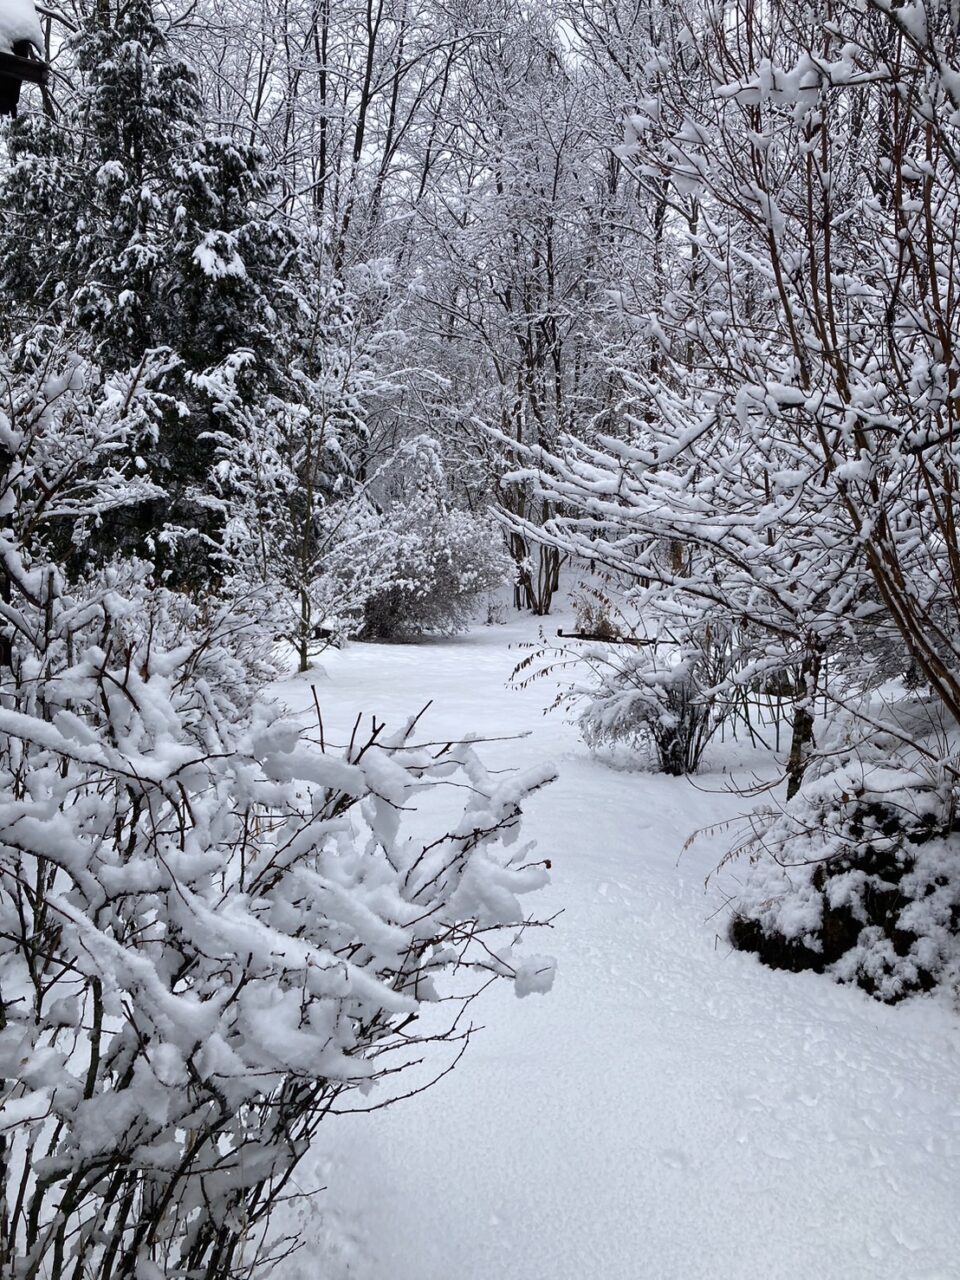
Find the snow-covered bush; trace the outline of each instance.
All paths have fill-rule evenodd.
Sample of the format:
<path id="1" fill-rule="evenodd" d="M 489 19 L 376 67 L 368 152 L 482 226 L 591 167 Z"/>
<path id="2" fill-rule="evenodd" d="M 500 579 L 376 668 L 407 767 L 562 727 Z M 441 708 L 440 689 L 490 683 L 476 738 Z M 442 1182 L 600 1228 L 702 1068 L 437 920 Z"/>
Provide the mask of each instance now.
<path id="1" fill-rule="evenodd" d="M 428 498 L 410 505 L 394 504 L 384 515 L 384 534 L 393 549 L 388 586 L 372 595 L 365 607 L 364 634 L 372 638 L 392 638 L 432 631 L 449 634 L 466 628 L 484 594 L 504 584 L 513 567 L 503 548 L 502 535 L 495 522 L 463 511 L 436 506 Z"/>
<path id="2" fill-rule="evenodd" d="M 696 676 L 694 655 L 683 655 L 673 662 L 658 663 L 649 650 L 641 650 L 593 664 L 599 679 L 578 721 L 585 739 L 591 747 L 613 742 L 625 742 L 630 746 L 651 752 L 659 770 L 671 776 L 681 776 L 696 772 L 718 723 L 711 700 L 701 693 Z"/>
<path id="3" fill-rule="evenodd" d="M 38 329 L 18 343 L 15 362 L 0 362 L 0 407 L 17 426 L 6 426 L 0 447 L 5 470 L 0 498 L 6 525 L 22 545 L 30 548 L 42 532 L 48 544 L 52 542 L 61 558 L 82 565 L 93 529 L 131 505 L 157 498 L 161 492 L 145 473 L 140 456 L 157 431 L 158 423 L 173 403 L 159 388 L 171 361 L 168 351 L 151 351 L 136 367 L 105 376 L 97 364 L 65 347 L 59 329 Z"/>
<path id="4" fill-rule="evenodd" d="M 499 525 L 490 517 L 479 516 L 452 506 L 446 494 L 446 483 L 437 444 L 422 436 L 405 448 L 393 469 L 404 463 L 417 480 L 387 504 L 382 517 L 382 535 L 391 560 L 387 586 L 373 594 L 366 604 L 364 634 L 378 639 L 433 631 L 452 633 L 466 628 L 483 594 L 503 585 L 513 571 Z"/>
<path id="5" fill-rule="evenodd" d="M 542 631 L 539 643 L 519 645 L 530 652 L 516 666 L 511 677 L 521 689 L 547 676 L 560 677 L 560 689 L 548 711 L 562 707 L 573 711 L 586 743 L 594 750 L 624 745 L 631 754 L 631 762 L 676 777 L 697 772 L 710 740 L 733 708 L 724 688 L 733 652 L 728 631 L 707 629 L 698 642 L 691 636 L 683 644 L 663 631 L 659 637 L 617 634 L 604 612 L 610 638 L 581 647 L 547 642 Z"/>
<path id="6" fill-rule="evenodd" d="M 697 772 L 710 741 L 732 707 L 723 689 L 730 672 L 733 651 L 728 630 L 717 626 L 684 636 L 673 636 L 665 626 L 647 635 L 619 634 L 599 602 L 585 614 L 583 602 L 578 603 L 578 619 L 596 628 L 583 634 L 606 641 L 580 650 L 553 650 L 563 656 L 563 665 L 589 672 L 589 682 L 580 677 L 560 698 L 567 705 L 579 708 L 578 723 L 586 742 L 594 749 L 620 743 L 641 754 L 654 769 L 675 777 Z"/>
<path id="7" fill-rule="evenodd" d="M 884 1001 L 895 1001 L 912 992 L 960 980 L 960 842 L 955 823 L 956 790 L 948 780 L 919 765 L 908 766 L 893 742 L 878 740 L 870 750 L 862 744 L 839 751 L 810 769 L 811 776 L 783 809 L 754 815 L 751 833 L 740 852 L 750 852 L 753 864 L 736 899 L 730 933 L 735 947 L 754 952 L 771 967 L 829 972 L 842 982 L 852 982 Z"/>
<path id="8" fill-rule="evenodd" d="M 109 468 L 110 453 L 127 435 L 132 395 L 116 400 L 107 442 L 88 432 L 72 398 L 46 381 L 40 396 L 9 393 L 0 416 L 0 1119 L 4 1215 L 0 1271 L 40 1277 L 202 1275 L 212 1280 L 249 1272 L 269 1232 L 271 1211 L 322 1119 L 353 1089 L 367 1090 L 421 1056 L 425 1043 L 469 1036 L 458 1015 L 480 987 L 499 976 L 514 980 L 518 996 L 549 987 L 553 962 L 515 951 L 530 922 L 518 897 L 544 883 L 546 871 L 516 839 L 521 801 L 548 773 L 491 777 L 471 747 L 418 745 L 416 720 L 390 736 L 381 724 L 340 752 L 311 741 L 273 708 L 250 703 L 249 670 L 234 612 L 203 609 L 155 587 L 145 566 L 121 566 L 72 588 L 44 554 L 49 519 L 57 515 L 58 448 L 79 461 L 70 512 L 81 520 L 124 498 L 124 475 Z M 427 832 L 409 828 L 413 807 L 449 784 L 469 796 L 461 816 Z M 444 998 L 451 1017 L 428 1032 L 416 1020 L 422 1004 Z"/>

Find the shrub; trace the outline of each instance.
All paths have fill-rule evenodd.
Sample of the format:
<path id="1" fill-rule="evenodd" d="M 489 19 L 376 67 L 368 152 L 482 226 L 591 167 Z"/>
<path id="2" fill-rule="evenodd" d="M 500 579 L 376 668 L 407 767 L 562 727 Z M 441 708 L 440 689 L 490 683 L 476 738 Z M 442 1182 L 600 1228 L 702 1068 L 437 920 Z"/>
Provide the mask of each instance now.
<path id="1" fill-rule="evenodd" d="M 576 694 L 587 701 L 578 721 L 586 741 L 593 747 L 611 743 L 624 743 L 647 754 L 658 770 L 675 777 L 697 772 L 707 746 L 729 710 L 729 704 L 718 695 L 718 687 L 725 672 L 729 648 L 725 634 L 716 630 L 678 644 L 667 639 L 642 639 L 588 652 L 584 656 L 594 674 L 595 684 L 577 689 Z"/>
<path id="2" fill-rule="evenodd" d="M 364 634 L 371 638 L 388 639 L 431 631 L 449 634 L 466 628 L 484 594 L 505 583 L 513 569 L 504 545 L 502 532 L 495 521 L 452 507 L 446 497 L 442 471 L 432 442 L 419 440 L 413 461 L 420 479 L 414 492 L 389 503 L 382 518 L 382 538 L 391 560 L 387 586 L 372 593 L 366 602 Z"/>
<path id="3" fill-rule="evenodd" d="M 735 904 L 730 934 L 735 947 L 754 952 L 771 967 L 827 972 L 889 1003 L 960 977 L 960 837 L 955 830 L 953 786 L 918 767 L 908 767 L 896 752 L 864 761 L 851 751 L 822 764 L 782 810 L 755 816 L 746 848 L 754 862 Z"/>
<path id="4" fill-rule="evenodd" d="M 496 978 L 513 979 L 518 996 L 549 987 L 553 962 L 518 950 L 531 923 L 518 898 L 543 884 L 547 872 L 516 839 L 522 799 L 549 775 L 490 776 L 471 747 L 417 745 L 416 720 L 391 736 L 374 723 L 367 739 L 333 752 L 253 697 L 257 674 L 244 641 L 248 626 L 234 609 L 201 608 L 153 584 L 148 566 L 124 565 L 72 589 L 43 554 L 45 517 L 63 498 L 51 479 L 64 462 L 63 436 L 83 428 L 71 501 L 77 515 L 123 499 L 123 475 L 97 472 L 97 451 L 125 438 L 122 420 L 105 444 L 62 389 L 0 415 L 0 1100 L 1 1272 L 36 1277 L 198 1275 L 214 1280 L 251 1272 L 269 1237 L 271 1213 L 320 1123 L 350 1095 L 404 1069 L 432 1041 L 464 1042 L 471 1030 L 461 1013 L 477 991 Z M 422 836 L 407 830 L 408 813 L 448 784 L 469 797 L 461 817 Z M 418 1012 L 441 998 L 451 1016 L 431 1031 L 421 1029 Z"/>

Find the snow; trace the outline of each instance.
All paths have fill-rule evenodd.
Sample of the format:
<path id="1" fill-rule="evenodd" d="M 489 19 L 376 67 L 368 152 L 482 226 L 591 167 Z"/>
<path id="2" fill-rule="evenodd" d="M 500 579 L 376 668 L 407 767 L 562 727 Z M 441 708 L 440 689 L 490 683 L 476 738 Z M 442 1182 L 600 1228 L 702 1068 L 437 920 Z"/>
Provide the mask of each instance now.
<path id="1" fill-rule="evenodd" d="M 434 739 L 471 730 L 494 737 L 527 733 L 484 747 L 486 763 L 504 767 L 556 762 L 560 779 L 527 802 L 525 831 L 552 862 L 552 886 L 539 895 L 538 912 L 563 911 L 542 947 L 559 958 L 557 980 L 550 995 L 518 1001 L 505 983 L 472 1010 L 483 1027 L 456 1068 L 428 1092 L 384 1110 L 330 1120 L 321 1127 L 317 1156 L 297 1174 L 300 1189 L 328 1188 L 289 1211 L 307 1246 L 278 1272 L 283 1280 L 313 1280 L 321 1258 L 324 1280 L 666 1280 L 934 1279 L 955 1276 L 960 1248 L 960 1110 L 956 1090 L 960 1023 L 944 997 L 915 999 L 892 1009 L 818 975 L 772 972 L 723 941 L 723 881 L 703 883 L 735 836 L 722 826 L 680 854 L 692 831 L 736 818 L 750 803 L 725 790 L 729 770 L 769 771 L 769 759 L 719 743 L 696 782 L 611 769 L 591 758 L 572 725 L 542 711 L 554 694 L 548 679 L 516 692 L 505 684 L 536 626 L 525 620 L 421 645 L 355 645 L 322 655 L 321 670 L 285 681 L 281 692 L 292 709 L 311 715 L 310 681 L 317 685 L 328 740 L 346 738 L 358 711 L 397 722 L 433 699 L 424 727 Z"/>
<path id="2" fill-rule="evenodd" d="M 23 40 L 29 40 L 40 53 L 44 47 L 44 40 L 35 8 L 31 0 L 0 0 L 0 51 L 12 52 L 13 45 Z"/>

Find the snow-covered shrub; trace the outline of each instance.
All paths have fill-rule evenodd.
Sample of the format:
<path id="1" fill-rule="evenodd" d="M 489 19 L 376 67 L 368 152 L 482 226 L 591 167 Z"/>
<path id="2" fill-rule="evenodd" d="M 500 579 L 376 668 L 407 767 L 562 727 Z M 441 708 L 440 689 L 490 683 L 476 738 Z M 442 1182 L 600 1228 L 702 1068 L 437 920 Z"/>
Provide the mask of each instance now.
<path id="1" fill-rule="evenodd" d="M 622 742 L 649 755 L 658 770 L 675 777 L 697 772 L 707 746 L 730 708 L 728 703 L 717 694 L 729 651 L 726 631 L 716 628 L 679 645 L 663 634 L 654 638 L 638 638 L 590 650 L 582 656 L 595 678 L 592 685 L 578 685 L 573 694 L 587 703 L 578 720 L 585 739 L 593 747 Z"/>
<path id="2" fill-rule="evenodd" d="M 920 766 L 908 767 L 893 748 L 884 755 L 880 741 L 871 752 L 864 747 L 839 752 L 819 766 L 782 810 L 755 815 L 745 850 L 754 862 L 735 901 L 730 934 L 735 947 L 754 952 L 771 967 L 832 973 L 841 982 L 852 982 L 888 1003 L 917 991 L 960 980 L 960 840 L 954 819 L 956 798 L 953 785 Z"/>
<path id="3" fill-rule="evenodd" d="M 700 643 L 681 644 L 665 635 L 659 637 L 613 634 L 609 640 L 580 647 L 549 643 L 541 630 L 539 643 L 519 645 L 530 652 L 515 666 L 511 678 L 520 689 L 550 675 L 560 680 L 560 690 L 546 711 L 562 707 L 573 711 L 586 743 L 594 750 L 625 747 L 635 768 L 638 757 L 643 766 L 676 777 L 696 772 L 709 742 L 732 708 L 723 691 L 723 672 L 728 668 L 731 648 L 725 633 L 706 631 Z"/>
<path id="4" fill-rule="evenodd" d="M 438 507 L 426 501 L 409 506 L 396 504 L 385 513 L 384 532 L 392 547 L 392 561 L 388 586 L 372 595 L 365 607 L 364 634 L 372 638 L 392 638 L 432 631 L 449 634 L 466 629 L 483 594 L 503 584 L 511 572 L 511 562 L 503 549 L 500 528 L 491 520 L 478 518 L 465 511 Z"/>
<path id="5" fill-rule="evenodd" d="M 466 628 L 483 594 L 504 584 L 513 569 L 499 525 L 490 517 L 479 516 L 449 505 L 437 445 L 423 436 L 409 446 L 404 455 L 416 479 L 415 484 L 387 505 L 382 516 L 384 546 L 388 547 L 391 560 L 388 585 L 373 594 L 366 603 L 364 634 L 374 638 L 390 638 L 432 631 L 452 633 Z"/>
<path id="6" fill-rule="evenodd" d="M 341 753 L 309 740 L 274 708 L 250 704 L 247 660 L 234 635 L 243 625 L 231 611 L 204 610 L 156 588 L 144 566 L 119 567 L 74 589 L 43 555 L 48 511 L 57 512 L 58 453 L 48 456 L 43 437 L 69 445 L 71 428 L 84 426 L 68 396 L 53 401 L 48 384 L 39 415 L 11 396 L 0 416 L 0 1123 L 4 1214 L 0 1271 L 37 1277 L 195 1275 L 217 1280 L 249 1271 L 269 1231 L 271 1211 L 322 1119 L 353 1089 L 368 1090 L 422 1055 L 425 1043 L 468 1036 L 457 1016 L 479 987 L 499 976 L 514 980 L 518 996 L 548 987 L 553 962 L 515 949 L 530 926 L 518 897 L 544 883 L 546 871 L 516 839 L 521 801 L 549 775 L 491 776 L 470 747 L 417 745 L 416 721 L 390 736 L 380 724 Z M 108 471 L 110 450 L 125 437 L 124 398 L 107 445 L 90 433 L 71 508 L 77 518 L 123 498 L 122 476 Z M 408 829 L 414 806 L 449 784 L 468 797 L 461 816 L 428 832 Z M 443 997 L 451 1017 L 430 1032 L 420 1029 L 418 1010 Z"/>
<path id="7" fill-rule="evenodd" d="M 0 407 L 16 425 L 3 427 L 4 488 L 0 493 L 7 525 L 22 545 L 30 547 L 41 533 L 62 559 L 79 567 L 85 562 L 91 534 L 99 525 L 133 505 L 158 498 L 161 492 L 142 466 L 141 453 L 156 433 L 160 419 L 175 406 L 159 388 L 170 365 L 170 353 L 160 350 L 150 352 L 135 368 L 105 376 L 97 364 L 66 348 L 59 330 L 39 329 L 19 341 L 15 361 L 0 363 Z"/>
<path id="8" fill-rule="evenodd" d="M 592 746 L 624 741 L 635 747 L 653 749 L 660 770 L 673 777 L 696 772 L 715 726 L 710 705 L 700 696 L 694 676 L 692 658 L 682 658 L 673 664 L 658 666 L 645 651 L 606 664 L 599 683 L 579 721 L 585 740 Z"/>

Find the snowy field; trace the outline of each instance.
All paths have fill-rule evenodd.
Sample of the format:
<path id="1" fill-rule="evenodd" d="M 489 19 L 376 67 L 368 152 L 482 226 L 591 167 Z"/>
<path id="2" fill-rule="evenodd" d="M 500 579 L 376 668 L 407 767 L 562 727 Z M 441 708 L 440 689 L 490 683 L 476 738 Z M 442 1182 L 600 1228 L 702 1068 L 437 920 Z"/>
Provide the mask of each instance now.
<path id="1" fill-rule="evenodd" d="M 317 687 L 329 739 L 343 740 L 359 710 L 398 722 L 431 698 L 430 737 L 475 733 L 530 736 L 485 747 L 485 758 L 503 767 L 555 760 L 560 779 L 528 804 L 526 832 L 553 861 L 553 886 L 533 907 L 542 915 L 563 908 L 552 936 L 536 938 L 536 949 L 557 955 L 560 971 L 552 994 L 517 1000 L 505 983 L 474 1009 L 484 1026 L 458 1067 L 431 1091 L 388 1110 L 330 1120 L 318 1158 L 300 1174 L 300 1185 L 330 1188 L 296 1211 L 309 1246 L 282 1271 L 282 1280 L 736 1280 L 823 1278 L 927 1280 L 960 1277 L 960 1019 L 942 999 L 919 999 L 892 1010 L 818 976 L 773 973 L 723 940 L 722 885 L 703 883 L 728 846 L 729 833 L 719 830 L 680 855 L 691 832 L 742 813 L 749 803 L 725 789 L 731 771 L 769 770 L 769 760 L 720 745 L 694 786 L 689 781 L 612 770 L 594 761 L 562 714 L 542 715 L 556 687 L 544 680 L 521 692 L 506 687 L 521 641 L 537 634 L 528 620 L 416 646 L 354 645 L 322 656 L 317 671 L 285 681 L 280 694 L 297 711 L 312 709 L 311 682 Z"/>

